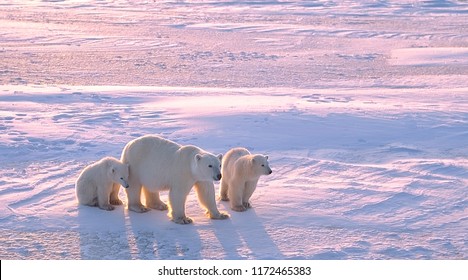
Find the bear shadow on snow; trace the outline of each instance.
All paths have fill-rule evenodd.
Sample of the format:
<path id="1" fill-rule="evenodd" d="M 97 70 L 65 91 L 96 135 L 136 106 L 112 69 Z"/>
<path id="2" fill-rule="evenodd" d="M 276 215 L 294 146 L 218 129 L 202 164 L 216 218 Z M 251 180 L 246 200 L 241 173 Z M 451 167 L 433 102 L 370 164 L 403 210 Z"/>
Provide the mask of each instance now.
<path id="1" fill-rule="evenodd" d="M 167 211 L 160 211 L 154 210 L 144 213 L 136 213 L 127 209 L 123 206 L 116 207 L 115 211 L 102 211 L 96 207 L 90 207 L 82 205 L 78 207 L 77 223 L 79 227 L 79 247 L 81 259 L 101 260 L 110 259 L 124 260 L 133 259 L 204 259 L 200 252 L 201 244 L 200 237 L 194 225 L 178 225 L 167 219 Z"/>
<path id="2" fill-rule="evenodd" d="M 176 224 L 168 219 L 168 211 L 163 211 L 153 210 L 143 213 L 138 213 L 126 210 L 126 214 L 128 218 L 127 234 L 133 259 L 202 259 L 201 253 L 199 249 L 202 247 L 200 237 L 193 224 L 187 225 Z"/>
<path id="3" fill-rule="evenodd" d="M 94 207 L 78 206 L 78 220 L 79 226 L 81 259 L 192 259 L 196 260 L 210 257 L 202 254 L 203 246 L 199 229 L 207 230 L 205 225 L 199 227 L 197 223 L 190 225 L 178 225 L 167 219 L 167 211 L 158 211 L 154 210 L 144 213 L 137 213 L 129 211 L 122 206 L 118 207 L 113 211 L 102 211 Z M 283 255 L 264 227 L 266 221 L 261 219 L 253 208 L 241 213 L 229 210 L 231 218 L 220 221 L 213 221 L 209 227 L 220 243 L 224 251 L 224 259 L 284 259 Z M 228 203 L 223 202 L 226 207 Z"/>
<path id="4" fill-rule="evenodd" d="M 79 245 L 81 259 L 91 259 L 95 260 L 106 259 L 132 259 L 131 252 L 125 233 L 126 231 L 125 219 L 126 211 L 123 206 L 116 207 L 114 211 L 103 211 L 96 207 L 91 207 L 79 204 L 78 208 L 77 221 L 79 229 Z"/>
<path id="5" fill-rule="evenodd" d="M 283 255 L 264 227 L 264 221 L 258 217 L 253 207 L 245 212 L 240 212 L 230 211 L 231 218 L 213 225 L 214 233 L 224 249 L 226 254 L 226 259 L 246 259 L 245 253 L 244 255 L 239 254 L 239 247 L 245 243 L 255 259 L 265 259 L 265 256 L 271 256 L 267 259 L 284 259 Z M 227 207 L 229 203 L 224 202 Z"/>

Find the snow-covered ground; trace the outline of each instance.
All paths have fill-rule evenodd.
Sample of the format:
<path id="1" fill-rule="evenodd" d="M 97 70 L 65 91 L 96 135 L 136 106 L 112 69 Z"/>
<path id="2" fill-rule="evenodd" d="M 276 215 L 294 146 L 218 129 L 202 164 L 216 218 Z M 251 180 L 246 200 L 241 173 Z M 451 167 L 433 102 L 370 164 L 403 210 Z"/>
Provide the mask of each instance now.
<path id="1" fill-rule="evenodd" d="M 239 1 L 138 1 L 122 0 L 18 1 L 7 0 L 0 3 L 0 259 L 468 259 L 468 42 L 468 3 L 464 1 Z M 256 153 L 268 154 L 274 173 L 261 178 L 252 199 L 253 209 L 243 213 L 231 212 L 227 203 L 218 202 L 219 209 L 232 215 L 229 220 L 209 220 L 199 206 L 194 191 L 189 198 L 187 212 L 194 220 L 193 225 L 178 225 L 169 221 L 165 212 L 153 211 L 142 214 L 129 212 L 122 206 L 111 212 L 77 205 L 74 195 L 74 182 L 84 166 L 105 156 L 119 157 L 122 149 L 128 141 L 145 134 L 158 134 L 183 144 L 194 144 L 214 153 L 224 153 L 232 147 L 243 146 Z"/>

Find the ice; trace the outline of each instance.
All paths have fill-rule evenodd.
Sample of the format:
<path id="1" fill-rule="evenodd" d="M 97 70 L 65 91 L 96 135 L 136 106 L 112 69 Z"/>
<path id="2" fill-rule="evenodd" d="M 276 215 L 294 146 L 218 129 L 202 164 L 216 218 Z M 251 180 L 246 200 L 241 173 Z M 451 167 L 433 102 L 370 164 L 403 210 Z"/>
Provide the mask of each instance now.
<path id="1" fill-rule="evenodd" d="M 468 36 L 466 27 L 468 8 L 466 1 L 130 1 L 123 0 L 30 1 L 6 0 L 0 6 L 0 259 L 467 259 L 468 221 Z M 273 174 L 261 178 L 252 199 L 253 208 L 243 214 L 231 211 L 228 203 L 218 201 L 218 208 L 231 214 L 229 220 L 210 220 L 198 204 L 195 192 L 190 193 L 186 213 L 194 219 L 194 224 L 182 226 L 172 223 L 165 212 L 134 213 L 121 206 L 110 212 L 77 204 L 74 194 L 74 181 L 85 166 L 105 156 L 118 157 L 128 141 L 145 134 L 157 134 L 183 144 L 192 144 L 217 154 L 238 146 L 269 155 Z M 126 203 L 125 192 L 121 190 L 120 197 Z M 167 202 L 167 191 L 161 197 Z"/>

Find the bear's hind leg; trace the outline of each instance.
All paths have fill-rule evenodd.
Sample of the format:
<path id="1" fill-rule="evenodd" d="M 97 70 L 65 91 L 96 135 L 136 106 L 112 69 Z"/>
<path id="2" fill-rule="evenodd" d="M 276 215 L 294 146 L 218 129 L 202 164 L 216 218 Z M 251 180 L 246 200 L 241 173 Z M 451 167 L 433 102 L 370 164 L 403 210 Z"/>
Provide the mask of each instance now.
<path id="1" fill-rule="evenodd" d="M 97 197 L 94 198 L 94 199 L 85 203 L 82 203 L 87 206 L 95 207 L 99 206 Z"/>
<path id="2" fill-rule="evenodd" d="M 168 214 L 172 221 L 179 224 L 189 224 L 193 222 L 192 218 L 187 217 L 185 213 L 185 207 L 186 199 L 190 191 L 192 186 L 186 187 L 184 186 L 179 189 L 176 187 L 171 187 L 169 193 L 169 204 L 170 202 L 169 214 Z"/>
<path id="3" fill-rule="evenodd" d="M 150 192 L 146 187 L 144 187 L 142 188 L 146 201 L 146 206 L 150 208 L 163 211 L 168 209 L 168 207 L 165 203 L 161 201 L 160 196 L 158 191 L 154 192 Z"/>
<path id="4" fill-rule="evenodd" d="M 80 178 L 77 182 L 76 185 L 76 197 L 78 201 L 79 204 L 89 206 L 98 206 L 97 196 L 98 197 L 97 189 L 96 185 L 93 180 L 85 179 Z"/>
<path id="5" fill-rule="evenodd" d="M 229 201 L 228 192 L 229 186 L 227 182 L 224 178 L 222 178 L 220 184 L 220 196 L 219 196 L 222 201 Z"/>

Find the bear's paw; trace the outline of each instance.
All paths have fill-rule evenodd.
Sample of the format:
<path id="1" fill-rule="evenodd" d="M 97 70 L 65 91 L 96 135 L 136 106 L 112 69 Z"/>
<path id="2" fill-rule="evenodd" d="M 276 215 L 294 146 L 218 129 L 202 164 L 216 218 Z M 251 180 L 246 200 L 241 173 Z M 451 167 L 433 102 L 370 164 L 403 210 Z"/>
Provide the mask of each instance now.
<path id="1" fill-rule="evenodd" d="M 156 210 L 163 211 L 168 210 L 168 206 L 164 203 L 161 202 L 161 203 L 156 204 L 156 203 L 149 205 L 148 206 L 148 207 Z"/>
<path id="2" fill-rule="evenodd" d="M 193 223 L 193 220 L 191 218 L 184 216 L 186 217 L 180 217 L 172 219 L 173 221 L 174 222 L 178 224 L 189 224 Z"/>
<path id="3" fill-rule="evenodd" d="M 228 214 L 224 212 L 220 212 L 217 214 L 206 213 L 209 215 L 210 219 L 221 220 L 228 219 L 230 217 L 229 214 Z"/>
<path id="4" fill-rule="evenodd" d="M 114 210 L 114 206 L 110 205 L 110 204 L 107 205 L 99 206 L 99 208 L 107 211 L 111 211 Z"/>
<path id="5" fill-rule="evenodd" d="M 150 209 L 140 204 L 141 205 L 135 205 L 129 206 L 129 210 L 139 213 L 142 213 L 150 211 Z"/>
<path id="6" fill-rule="evenodd" d="M 232 210 L 239 212 L 243 212 L 247 210 L 247 208 L 245 206 L 241 205 L 236 205 L 238 206 L 234 206 L 233 205 Z"/>
<path id="7" fill-rule="evenodd" d="M 219 200 L 224 201 L 229 201 L 229 200 L 228 196 L 224 196 L 222 195 L 218 197 Z"/>
<path id="8" fill-rule="evenodd" d="M 109 201 L 111 205 L 123 205 L 123 203 L 120 199 L 116 198 L 115 199 L 111 198 L 110 197 L 110 201 Z"/>
<path id="9" fill-rule="evenodd" d="M 246 209 L 251 208 L 252 208 L 252 206 L 250 202 L 244 202 L 243 205 Z"/>

